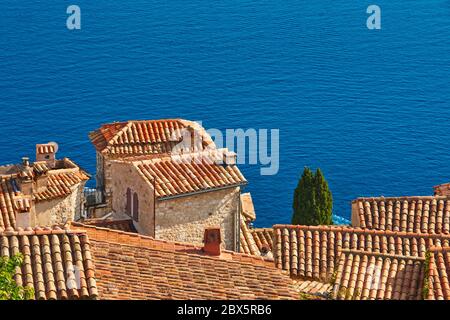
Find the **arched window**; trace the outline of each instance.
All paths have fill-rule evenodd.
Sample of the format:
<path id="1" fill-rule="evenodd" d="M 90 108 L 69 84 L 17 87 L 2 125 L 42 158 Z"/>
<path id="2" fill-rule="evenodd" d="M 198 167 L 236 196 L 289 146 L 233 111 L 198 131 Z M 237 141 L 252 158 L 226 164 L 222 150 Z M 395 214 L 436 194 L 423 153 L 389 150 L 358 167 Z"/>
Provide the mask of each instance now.
<path id="1" fill-rule="evenodd" d="M 130 188 L 127 189 L 126 198 L 126 214 L 129 216 L 131 216 L 132 212 L 132 193 Z"/>
<path id="2" fill-rule="evenodd" d="M 134 193 L 133 198 L 133 220 L 138 221 L 139 221 L 139 201 L 137 193 Z"/>

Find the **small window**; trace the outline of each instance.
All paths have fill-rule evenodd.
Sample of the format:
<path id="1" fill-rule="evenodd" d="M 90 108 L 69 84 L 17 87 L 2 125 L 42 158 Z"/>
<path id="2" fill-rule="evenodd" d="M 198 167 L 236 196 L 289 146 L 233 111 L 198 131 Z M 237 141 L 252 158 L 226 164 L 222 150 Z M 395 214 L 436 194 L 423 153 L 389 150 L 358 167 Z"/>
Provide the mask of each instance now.
<path id="1" fill-rule="evenodd" d="M 46 154 L 44 158 L 47 160 L 51 159 L 50 158 L 50 155 L 47 154 L 47 156 Z"/>

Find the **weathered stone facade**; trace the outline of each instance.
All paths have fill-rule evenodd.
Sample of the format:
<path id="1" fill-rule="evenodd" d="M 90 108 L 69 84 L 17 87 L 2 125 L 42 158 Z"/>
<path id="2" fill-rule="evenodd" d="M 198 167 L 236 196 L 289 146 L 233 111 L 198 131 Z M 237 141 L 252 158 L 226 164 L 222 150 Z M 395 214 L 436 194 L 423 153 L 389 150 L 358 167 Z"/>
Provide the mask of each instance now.
<path id="1" fill-rule="evenodd" d="M 205 227 L 221 226 L 223 246 L 231 250 L 237 250 L 239 246 L 240 204 L 240 187 L 247 182 L 235 164 L 236 155 L 228 150 L 218 150 L 206 130 L 197 123 L 181 119 L 164 119 L 159 120 L 118 122 L 104 125 L 89 135 L 97 151 L 97 187 L 104 195 L 105 212 L 111 211 L 114 216 L 129 215 L 138 232 L 161 239 L 202 244 Z M 213 162 L 203 161 L 201 157 L 212 158 Z"/>
<path id="2" fill-rule="evenodd" d="M 82 209 L 83 199 L 82 195 L 83 193 L 84 183 L 81 183 L 76 186 L 71 188 L 72 192 L 69 196 L 46 201 L 37 202 L 34 207 L 34 223 L 31 225 L 44 226 L 49 226 L 58 224 L 62 224 L 69 221 L 75 221 L 80 219 Z"/>
<path id="3" fill-rule="evenodd" d="M 220 226 L 222 231 L 223 245 L 225 249 L 236 250 L 236 243 L 239 236 L 238 225 L 240 208 L 240 187 L 235 187 L 204 192 L 197 194 L 192 194 L 161 200 L 155 199 L 154 188 L 131 163 L 117 161 L 111 163 L 112 179 L 111 183 L 112 205 L 113 212 L 123 214 L 127 212 L 127 192 L 131 191 L 132 195 L 136 194 L 139 200 L 139 211 L 137 219 L 130 215 L 138 232 L 159 239 L 193 243 L 201 245 L 203 241 L 205 227 Z"/>
<path id="4" fill-rule="evenodd" d="M 111 162 L 111 168 L 113 175 L 110 184 L 112 210 L 116 213 L 121 214 L 126 214 L 127 210 L 126 206 L 127 202 L 127 192 L 129 189 L 132 195 L 137 194 L 139 201 L 139 209 L 138 220 L 134 219 L 134 224 L 139 233 L 155 237 L 155 228 L 154 217 L 155 213 L 154 206 L 154 191 L 151 185 L 145 181 L 133 165 L 128 163 L 116 162 Z"/>
<path id="5" fill-rule="evenodd" d="M 0 180 L 2 184 L 0 191 L 0 227 L 19 227 L 23 228 L 39 226 L 50 226 L 80 219 L 84 205 L 84 187 L 89 175 L 78 167 L 74 162 L 67 158 L 56 160 L 56 154 L 58 147 L 57 143 L 36 144 L 36 162 L 32 163 L 28 157 L 23 157 L 22 163 L 13 165 L 3 166 L 0 171 Z"/>
<path id="6" fill-rule="evenodd" d="M 211 226 L 220 226 L 222 233 L 222 245 L 227 249 L 232 250 L 236 250 L 236 245 L 238 234 L 240 187 L 207 192 L 199 194 L 159 201 L 156 204 L 156 237 L 162 239 L 193 243 L 202 245 L 205 228 Z"/>

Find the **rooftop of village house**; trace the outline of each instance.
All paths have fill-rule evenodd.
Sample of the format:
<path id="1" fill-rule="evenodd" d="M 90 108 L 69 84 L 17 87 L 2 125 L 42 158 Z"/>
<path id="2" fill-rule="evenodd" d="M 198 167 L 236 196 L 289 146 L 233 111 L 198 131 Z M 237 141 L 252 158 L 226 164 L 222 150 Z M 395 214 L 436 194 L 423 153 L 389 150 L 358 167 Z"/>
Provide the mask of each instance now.
<path id="1" fill-rule="evenodd" d="M 7 256 L 19 251 L 25 256 L 25 263 L 16 274 L 16 281 L 22 285 L 34 288 L 35 299 L 219 299 L 298 299 L 299 295 L 295 285 L 287 275 L 276 269 L 272 263 L 258 257 L 227 251 L 220 251 L 220 243 L 214 243 L 218 252 L 188 244 L 156 240 L 151 237 L 76 223 L 71 226 L 18 229 L 0 229 L 0 238 L 2 247 L 1 256 Z M 75 269 L 64 270 L 63 263 L 69 262 L 78 268 L 80 282 L 76 284 Z"/>
<path id="2" fill-rule="evenodd" d="M 239 186 L 247 184 L 246 180 L 236 165 L 236 154 L 228 151 L 227 149 L 217 149 L 178 155 L 165 155 L 157 157 L 147 158 L 128 158 L 124 160 L 116 160 L 115 163 L 131 163 L 138 173 L 150 186 L 155 188 L 155 198 L 162 199 L 175 196 L 191 194 L 197 192 Z"/>
<path id="3" fill-rule="evenodd" d="M 170 153 L 174 147 L 186 137 L 196 136 L 197 141 L 191 145 L 193 151 L 202 150 L 209 145 L 214 143 L 210 137 L 198 123 L 182 119 L 161 119 L 159 120 L 134 120 L 105 124 L 98 129 L 90 133 L 89 136 L 97 151 L 103 154 L 108 154 L 113 157 L 120 157 L 142 155 L 148 155 L 158 153 Z"/>
<path id="4" fill-rule="evenodd" d="M 45 201 L 67 196 L 72 193 L 72 187 L 82 181 L 87 181 L 90 177 L 86 172 L 78 167 L 72 160 L 65 158 L 58 160 L 55 157 L 58 147 L 54 144 L 40 144 L 36 146 L 36 161 L 31 163 L 28 157 L 23 157 L 21 163 L 8 165 L 0 167 L 0 227 L 16 227 L 16 215 L 30 210 L 32 201 L 38 202 Z"/>

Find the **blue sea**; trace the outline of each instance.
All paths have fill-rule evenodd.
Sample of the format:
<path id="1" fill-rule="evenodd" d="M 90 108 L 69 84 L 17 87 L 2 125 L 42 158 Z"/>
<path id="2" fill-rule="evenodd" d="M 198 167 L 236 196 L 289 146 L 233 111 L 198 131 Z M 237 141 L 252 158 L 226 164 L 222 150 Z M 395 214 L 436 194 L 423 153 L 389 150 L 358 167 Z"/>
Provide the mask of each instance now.
<path id="1" fill-rule="evenodd" d="M 246 190 L 252 192 L 257 212 L 257 227 L 290 222 L 293 191 L 304 166 L 320 167 L 328 180 L 334 197 L 334 213 L 349 219 L 351 199 L 362 196 L 432 195 L 432 186 L 450 180 L 450 0 L 303 1 L 245 0 L 202 1 L 154 0 L 112 1 L 101 0 L 45 1 L 1 0 L 0 5 L 0 97 L 1 123 L 0 164 L 19 162 L 22 156 L 34 154 L 34 144 L 56 141 L 61 145 L 59 155 L 72 158 L 91 173 L 95 173 L 95 152 L 88 139 L 88 132 L 107 122 L 131 119 L 152 119 L 177 117 L 203 121 L 205 128 L 280 129 L 280 170 L 276 176 L 260 176 L 260 165 L 241 165 L 241 170 L 250 182 Z M 66 29 L 66 9 L 71 3 L 81 7 L 81 30 Z M 381 30 L 368 30 L 366 9 L 371 3 L 381 6 Z"/>

